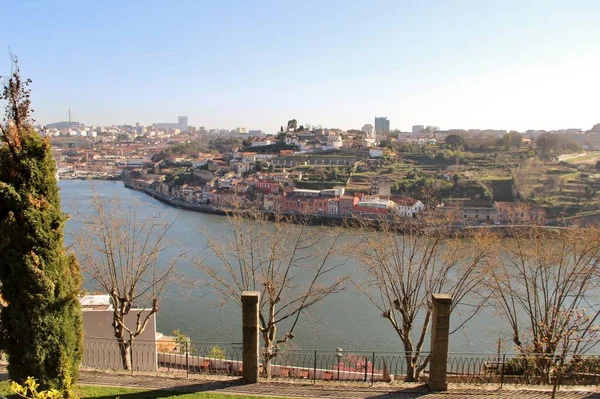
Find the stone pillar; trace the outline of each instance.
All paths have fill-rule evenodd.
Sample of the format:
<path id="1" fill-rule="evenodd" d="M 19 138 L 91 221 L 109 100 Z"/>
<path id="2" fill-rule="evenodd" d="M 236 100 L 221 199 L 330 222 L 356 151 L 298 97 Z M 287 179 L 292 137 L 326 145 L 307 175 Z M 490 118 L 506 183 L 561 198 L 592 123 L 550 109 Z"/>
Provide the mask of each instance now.
<path id="1" fill-rule="evenodd" d="M 259 358 L 259 309 L 260 293 L 257 291 L 244 291 L 241 296 L 242 306 L 243 352 L 242 361 L 243 359 L 243 366 L 242 379 L 244 384 L 258 383 L 259 370 L 258 366 Z"/>
<path id="2" fill-rule="evenodd" d="M 450 316 L 452 301 L 451 295 L 446 294 L 432 294 L 432 318 L 431 341 L 431 358 L 429 366 L 429 378 L 428 385 L 431 390 L 442 391 L 447 390 L 447 368 L 450 326 Z"/>

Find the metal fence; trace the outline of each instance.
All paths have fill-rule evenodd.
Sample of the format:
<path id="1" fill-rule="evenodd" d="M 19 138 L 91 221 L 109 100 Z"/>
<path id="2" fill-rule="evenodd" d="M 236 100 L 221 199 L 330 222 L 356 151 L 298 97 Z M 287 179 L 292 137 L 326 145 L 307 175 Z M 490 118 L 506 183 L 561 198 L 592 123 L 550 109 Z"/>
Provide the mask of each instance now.
<path id="1" fill-rule="evenodd" d="M 326 350 L 305 350 L 285 348 L 272 352 L 261 349 L 259 355 L 259 374 L 262 379 L 301 380 L 308 382 L 327 381 L 358 382 L 372 383 L 377 382 L 404 381 L 411 370 L 411 357 L 402 352 L 389 352 Z M 561 385 L 596 385 L 600 383 L 600 356 L 571 356 L 564 359 L 538 354 L 508 354 L 450 353 L 447 362 L 448 382 L 488 384 L 551 384 L 559 376 Z M 135 340 L 129 350 L 131 371 L 181 373 L 185 375 L 202 374 L 229 376 L 241 376 L 243 371 L 242 356 L 242 345 L 234 343 L 213 343 Z M 115 339 L 85 338 L 83 367 L 108 370 L 124 370 L 122 349 Z M 429 353 L 421 353 L 412 360 L 416 365 L 426 364 L 419 374 L 419 381 L 426 381 L 429 373 L 428 360 Z"/>
<path id="2" fill-rule="evenodd" d="M 317 380 L 326 381 L 380 382 L 384 381 L 389 382 L 395 378 L 405 378 L 408 368 L 408 359 L 405 353 L 391 352 L 358 351 L 346 352 L 341 350 L 293 350 L 285 349 L 273 352 L 262 349 L 260 357 L 261 363 L 259 367 L 260 377 L 265 378 L 303 380 L 316 382 Z M 427 359 L 428 353 L 422 353 L 414 357 L 419 365 Z M 263 367 L 267 362 L 270 358 L 270 373 Z"/>
<path id="3" fill-rule="evenodd" d="M 130 359 L 130 371 L 159 372 L 179 372 L 187 374 L 209 374 L 234 376 L 242 374 L 242 344 L 228 343 L 203 343 L 188 341 L 179 342 L 173 341 L 156 341 L 134 340 L 132 344 L 128 349 L 128 354 L 124 354 L 125 350 L 115 339 L 87 338 L 84 341 L 84 354 L 82 366 L 95 369 L 122 370 L 126 369 L 124 359 L 127 355 Z"/>
<path id="4" fill-rule="evenodd" d="M 496 354 L 466 353 L 450 353 L 448 357 L 448 382 L 497 384 L 501 386 L 505 384 L 526 384 L 533 385 L 553 383 L 556 378 L 560 378 L 560 385 L 597 385 L 600 381 L 600 355 L 586 356 L 569 356 L 564 359 L 546 354 Z"/>

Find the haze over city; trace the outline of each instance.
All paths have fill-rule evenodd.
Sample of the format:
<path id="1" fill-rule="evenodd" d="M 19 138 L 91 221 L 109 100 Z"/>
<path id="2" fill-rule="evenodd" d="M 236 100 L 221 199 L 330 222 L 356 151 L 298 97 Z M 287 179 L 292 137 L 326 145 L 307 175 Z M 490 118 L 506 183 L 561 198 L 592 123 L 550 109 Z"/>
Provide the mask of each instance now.
<path id="1" fill-rule="evenodd" d="M 263 2 L 211 2 L 189 1 L 157 2 L 150 7 L 143 1 L 113 2 L 24 1 L 5 4 L 2 12 L 23 17 L 29 22 L 23 27 L 22 18 L 6 18 L 0 28 L 0 43 L 19 57 L 24 75 L 34 79 L 33 105 L 37 122 L 44 124 L 67 119 L 70 105 L 74 120 L 93 125 L 152 123 L 174 120 L 177 115 L 187 115 L 191 125 L 232 129 L 240 126 L 272 133 L 292 117 L 309 124 L 350 129 L 372 123 L 374 115 L 389 116 L 393 129 L 409 130 L 415 124 L 429 124 L 447 128 L 548 129 L 571 128 L 589 129 L 598 119 L 596 94 L 600 89 L 599 1 L 514 1 L 492 2 L 468 1 L 422 1 L 339 1 Z M 1 76 L 10 71 L 8 50 L 0 65 Z"/>

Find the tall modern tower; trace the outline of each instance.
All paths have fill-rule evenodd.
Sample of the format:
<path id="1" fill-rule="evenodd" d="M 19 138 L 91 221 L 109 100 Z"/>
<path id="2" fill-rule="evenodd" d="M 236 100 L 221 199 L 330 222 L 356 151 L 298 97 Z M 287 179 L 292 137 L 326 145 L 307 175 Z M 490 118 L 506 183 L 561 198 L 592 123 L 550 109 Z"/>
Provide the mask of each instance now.
<path id="1" fill-rule="evenodd" d="M 378 133 L 389 133 L 390 131 L 390 122 L 387 117 L 375 117 L 375 132 Z"/>
<path id="2" fill-rule="evenodd" d="M 179 115 L 178 120 L 179 129 L 183 132 L 188 130 L 188 117 L 186 116 L 180 116 Z"/>

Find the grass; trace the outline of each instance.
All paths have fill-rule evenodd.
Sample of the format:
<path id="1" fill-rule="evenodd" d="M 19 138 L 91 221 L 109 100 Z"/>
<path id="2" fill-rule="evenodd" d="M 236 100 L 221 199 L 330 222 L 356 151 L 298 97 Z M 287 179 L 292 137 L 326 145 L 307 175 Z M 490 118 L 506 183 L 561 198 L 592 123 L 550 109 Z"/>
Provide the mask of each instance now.
<path id="1" fill-rule="evenodd" d="M 153 398 L 172 399 L 266 399 L 271 397 L 258 397 L 248 396 L 226 395 L 215 393 L 204 392 L 188 393 L 160 390 L 148 390 L 118 387 L 88 386 L 79 386 L 75 389 L 82 399 L 90 398 L 107 399 L 119 398 L 122 399 L 149 399 Z M 6 381 L 0 381 L 0 394 L 9 398 L 20 398 L 16 395 L 12 394 L 10 387 L 10 382 Z"/>

